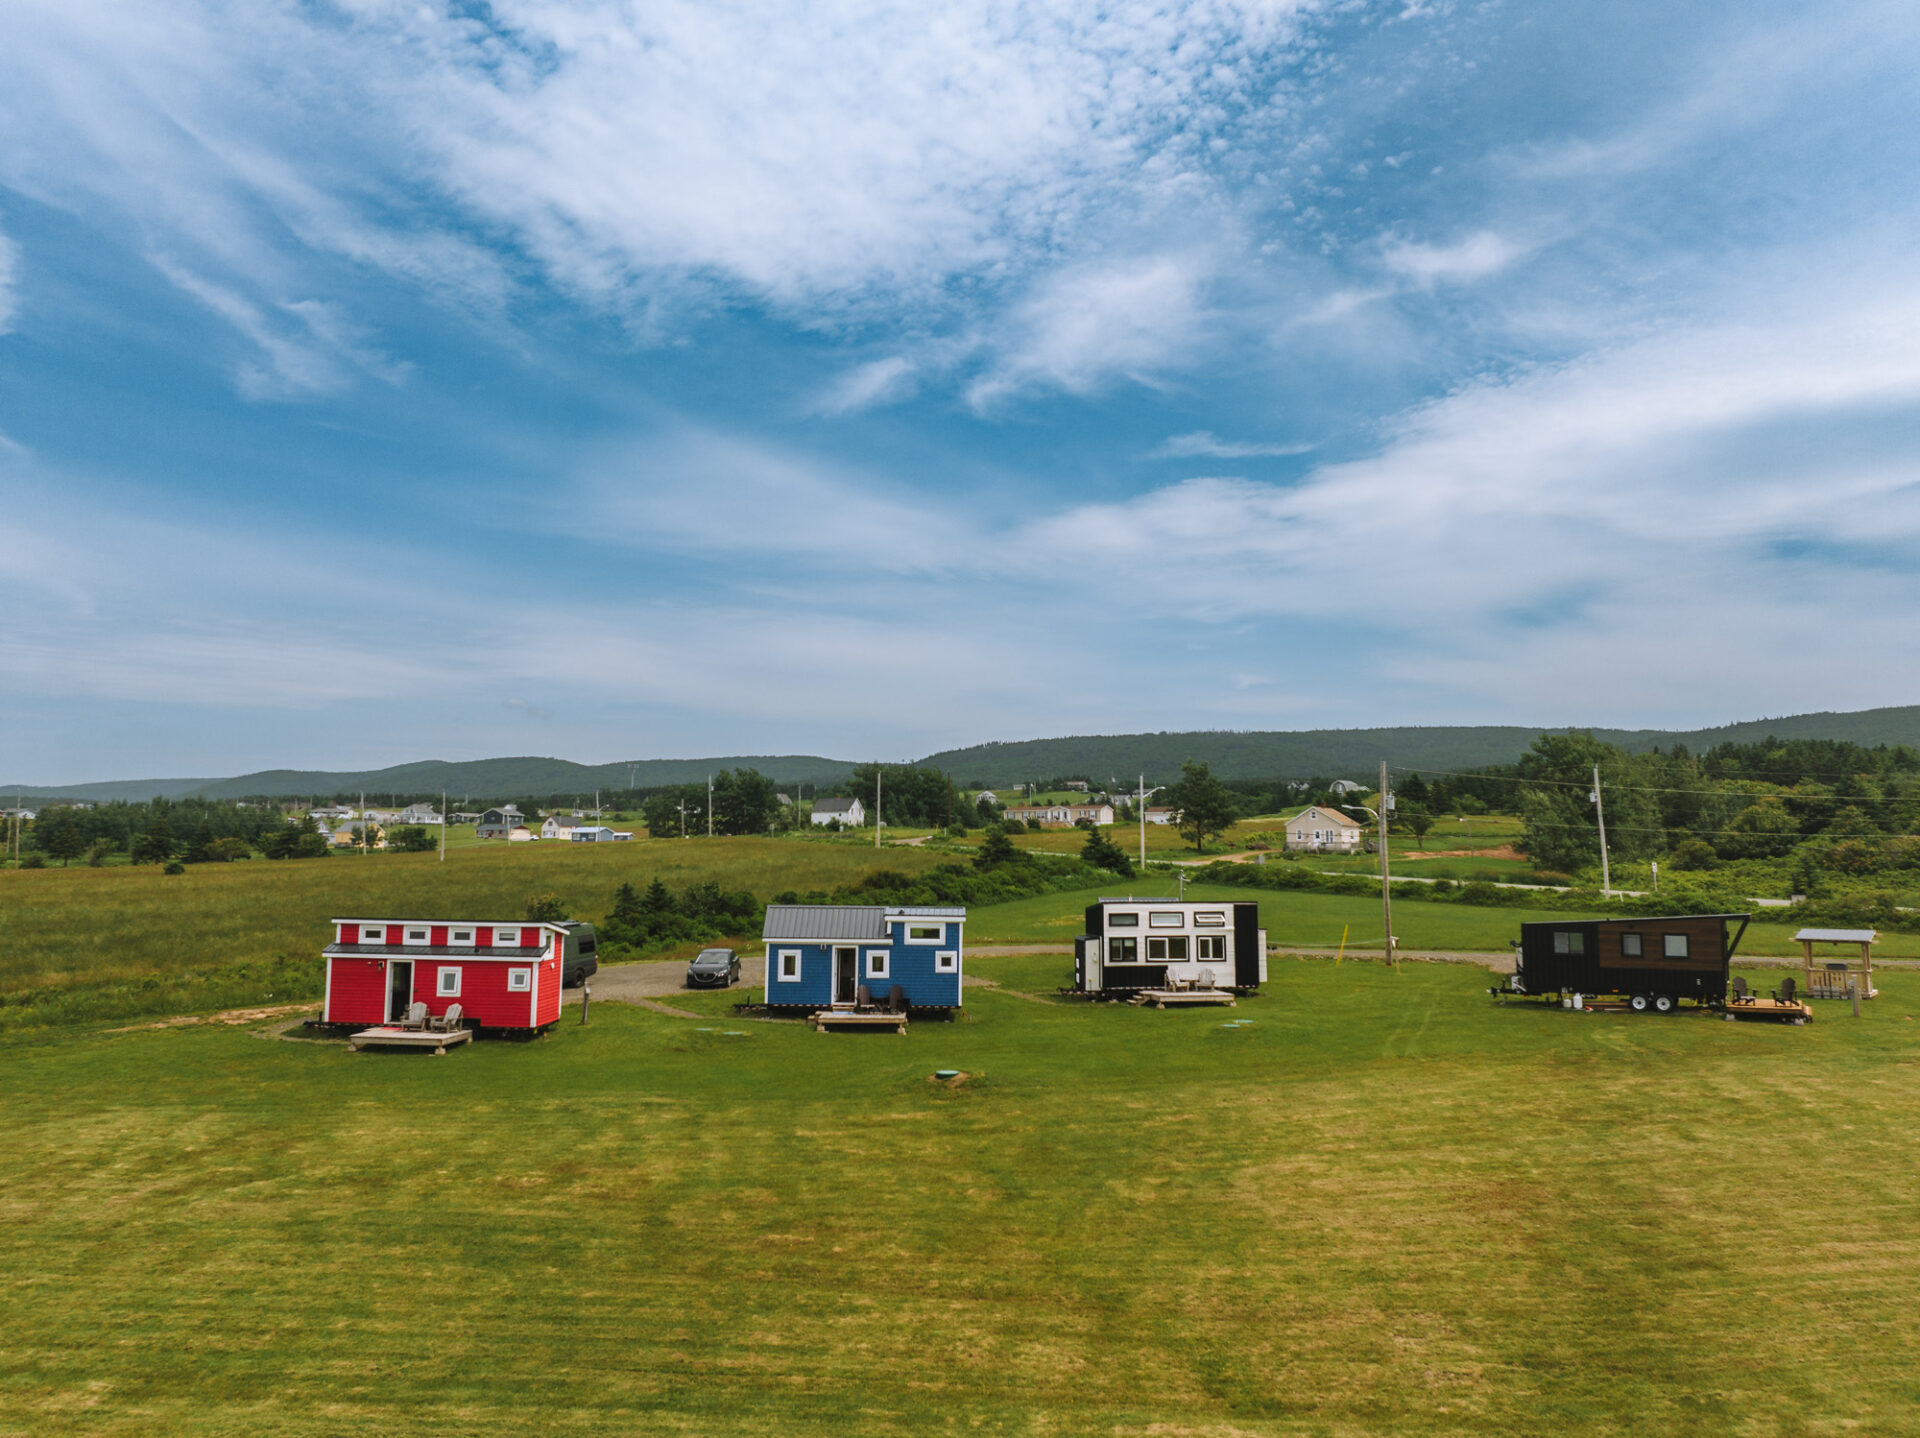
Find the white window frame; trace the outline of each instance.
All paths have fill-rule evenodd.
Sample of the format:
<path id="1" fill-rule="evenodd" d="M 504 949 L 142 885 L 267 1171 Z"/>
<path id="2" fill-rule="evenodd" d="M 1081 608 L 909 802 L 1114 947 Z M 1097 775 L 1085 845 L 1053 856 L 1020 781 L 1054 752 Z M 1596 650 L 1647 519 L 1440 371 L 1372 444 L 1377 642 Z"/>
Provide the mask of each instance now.
<path id="1" fill-rule="evenodd" d="M 1227 919 L 1225 911 L 1197 911 L 1193 917 L 1194 927 L 1226 927 Z"/>
<path id="2" fill-rule="evenodd" d="M 533 971 L 530 967 L 512 967 L 507 970 L 507 988 L 510 993 L 531 992 Z"/>
<path id="3" fill-rule="evenodd" d="M 436 978 L 436 997 L 455 998 L 461 997 L 462 967 L 454 965 L 439 966 Z"/>
<path id="4" fill-rule="evenodd" d="M 468 927 L 466 928 L 455 928 L 450 931 L 450 943 L 454 945 L 461 945 L 472 946 L 475 941 L 475 928 Z"/>
<path id="5" fill-rule="evenodd" d="M 1140 928 L 1140 914 L 1136 912 L 1116 912 L 1108 916 L 1107 922 L 1109 928 Z"/>
<path id="6" fill-rule="evenodd" d="M 957 972 L 958 964 L 958 953 L 954 949 L 935 952 L 935 973 L 948 974 Z"/>
<path id="7" fill-rule="evenodd" d="M 386 925 L 371 925 L 363 924 L 358 926 L 361 943 L 382 944 L 386 943 L 385 934 Z M 370 933 L 377 936 L 371 938 L 367 937 Z"/>
<path id="8" fill-rule="evenodd" d="M 913 944 L 938 944 L 944 942 L 946 934 L 946 925 L 942 923 L 915 923 L 909 922 L 906 926 L 906 942 Z"/>
<path id="9" fill-rule="evenodd" d="M 775 979 L 779 982 L 800 982 L 802 977 L 803 950 L 797 949 L 779 949 L 776 954 Z"/>
<path id="10" fill-rule="evenodd" d="M 869 949 L 864 952 L 865 964 L 865 976 L 870 979 L 877 978 L 885 979 L 890 977 L 890 961 L 891 949 Z"/>
<path id="11" fill-rule="evenodd" d="M 425 945 L 430 943 L 431 931 L 429 927 L 421 927 L 417 928 L 409 926 L 404 929 L 404 943 L 411 945 Z"/>
<path id="12" fill-rule="evenodd" d="M 1195 956 L 1196 961 L 1224 961 L 1226 957 L 1226 934 L 1203 934 L 1196 937 Z M 1210 947 L 1214 952 L 1207 952 Z"/>
<path id="13" fill-rule="evenodd" d="M 1183 929 L 1188 927 L 1187 916 L 1177 910 L 1173 911 L 1148 911 L 1148 928 L 1165 930 L 1174 929 Z"/>

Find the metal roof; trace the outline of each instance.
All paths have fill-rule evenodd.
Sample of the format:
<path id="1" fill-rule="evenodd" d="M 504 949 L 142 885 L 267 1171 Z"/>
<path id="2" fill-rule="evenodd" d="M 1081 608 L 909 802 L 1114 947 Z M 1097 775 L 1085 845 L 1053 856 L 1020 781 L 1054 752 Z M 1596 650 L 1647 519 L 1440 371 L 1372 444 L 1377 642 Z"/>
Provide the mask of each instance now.
<path id="1" fill-rule="evenodd" d="M 1843 929 L 1803 928 L 1792 937 L 1797 941 L 1860 943 L 1877 942 L 1877 931 L 1872 929 Z"/>
<path id="2" fill-rule="evenodd" d="M 868 905 L 768 905 L 762 937 L 769 940 L 842 940 L 877 941 L 890 939 L 887 920 L 904 917 L 931 917 L 965 919 L 965 908 Z"/>
<path id="3" fill-rule="evenodd" d="M 848 812 L 858 800 L 858 796 L 835 796 L 813 800 L 812 811 L 818 813 Z"/>

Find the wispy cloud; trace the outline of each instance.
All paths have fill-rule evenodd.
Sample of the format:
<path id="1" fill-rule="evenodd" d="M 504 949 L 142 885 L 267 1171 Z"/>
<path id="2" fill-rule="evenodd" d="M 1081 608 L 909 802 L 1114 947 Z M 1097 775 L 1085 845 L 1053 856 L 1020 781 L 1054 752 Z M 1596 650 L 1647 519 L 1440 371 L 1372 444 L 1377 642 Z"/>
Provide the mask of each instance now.
<path id="1" fill-rule="evenodd" d="M 18 247 L 4 232 L 0 232 L 0 335 L 12 329 L 18 306 L 17 290 L 19 259 Z"/>
<path id="2" fill-rule="evenodd" d="M 1170 437 L 1149 454 L 1148 458 L 1223 458 L 1228 459 L 1295 456 L 1311 452 L 1318 446 L 1312 443 L 1282 443 L 1231 441 L 1222 439 L 1205 429 Z"/>
<path id="3" fill-rule="evenodd" d="M 1526 252 L 1526 247 L 1485 229 L 1445 246 L 1394 240 L 1383 245 L 1382 259 L 1387 270 L 1425 288 L 1439 283 L 1463 283 L 1483 279 L 1501 271 Z"/>

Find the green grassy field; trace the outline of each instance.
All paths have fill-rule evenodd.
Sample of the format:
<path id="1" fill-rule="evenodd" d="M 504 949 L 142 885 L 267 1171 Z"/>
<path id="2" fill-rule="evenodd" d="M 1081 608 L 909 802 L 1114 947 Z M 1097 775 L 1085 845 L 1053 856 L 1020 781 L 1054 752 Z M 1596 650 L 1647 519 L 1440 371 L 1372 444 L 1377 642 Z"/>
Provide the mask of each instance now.
<path id="1" fill-rule="evenodd" d="M 697 1020 L 607 1004 L 537 1043 L 479 1043 L 445 1058 L 369 1055 L 215 1026 L 0 1040 L 10 1120 L 0 1159 L 0 1434 L 330 1435 L 447 1432 L 822 1434 L 1910 1434 L 1920 1405 L 1920 1228 L 1910 1138 L 1920 1120 L 1920 976 L 1892 972 L 1859 1022 L 1832 1003 L 1804 1030 L 1498 1006 L 1476 970 L 1278 961 L 1268 995 L 1227 1014 L 1052 1004 L 976 989 L 960 1024 L 916 1024 L 904 1040 L 732 1020 L 723 995 L 696 996 Z M 1039 989 L 1052 959 L 977 959 L 970 970 Z M 975 1075 L 956 1091 L 928 1081 L 944 1065 Z"/>

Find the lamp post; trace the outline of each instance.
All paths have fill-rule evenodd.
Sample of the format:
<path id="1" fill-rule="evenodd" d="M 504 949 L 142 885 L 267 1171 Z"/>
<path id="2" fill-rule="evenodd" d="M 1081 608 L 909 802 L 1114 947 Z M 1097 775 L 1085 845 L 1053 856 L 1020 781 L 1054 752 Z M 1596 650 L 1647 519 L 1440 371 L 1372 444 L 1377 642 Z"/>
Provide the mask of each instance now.
<path id="1" fill-rule="evenodd" d="M 1395 966 L 1395 946 L 1391 916 L 1390 877 L 1386 815 L 1384 811 L 1391 809 L 1391 797 L 1383 792 L 1383 810 L 1376 810 L 1363 804 L 1348 804 L 1341 807 L 1365 810 L 1375 819 L 1379 827 L 1381 889 L 1386 961 L 1390 967 Z"/>

